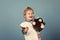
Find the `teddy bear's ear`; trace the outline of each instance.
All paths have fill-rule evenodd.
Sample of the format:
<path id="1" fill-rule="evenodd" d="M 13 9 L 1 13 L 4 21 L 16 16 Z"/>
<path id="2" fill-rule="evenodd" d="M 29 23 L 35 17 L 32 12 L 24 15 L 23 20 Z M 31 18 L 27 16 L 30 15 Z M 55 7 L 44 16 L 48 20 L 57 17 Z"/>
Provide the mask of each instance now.
<path id="1" fill-rule="evenodd" d="M 33 22 L 33 25 L 36 25 L 36 22 Z"/>
<path id="2" fill-rule="evenodd" d="M 37 20 L 40 22 L 42 22 L 42 19 Z"/>

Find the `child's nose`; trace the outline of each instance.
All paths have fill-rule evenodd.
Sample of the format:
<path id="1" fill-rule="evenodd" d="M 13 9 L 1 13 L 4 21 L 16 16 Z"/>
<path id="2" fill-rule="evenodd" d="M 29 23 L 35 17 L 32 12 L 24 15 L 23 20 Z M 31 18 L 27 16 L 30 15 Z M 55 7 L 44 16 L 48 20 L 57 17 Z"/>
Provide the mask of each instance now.
<path id="1" fill-rule="evenodd" d="M 30 14 L 31 17 L 33 14 Z"/>

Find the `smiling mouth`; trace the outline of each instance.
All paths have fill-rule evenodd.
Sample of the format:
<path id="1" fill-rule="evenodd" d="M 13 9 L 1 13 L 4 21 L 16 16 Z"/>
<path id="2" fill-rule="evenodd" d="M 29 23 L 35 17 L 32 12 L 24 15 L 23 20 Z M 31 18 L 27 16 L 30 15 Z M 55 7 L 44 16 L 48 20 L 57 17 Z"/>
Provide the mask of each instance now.
<path id="1" fill-rule="evenodd" d="M 32 16 L 28 17 L 30 18 L 34 17 Z"/>

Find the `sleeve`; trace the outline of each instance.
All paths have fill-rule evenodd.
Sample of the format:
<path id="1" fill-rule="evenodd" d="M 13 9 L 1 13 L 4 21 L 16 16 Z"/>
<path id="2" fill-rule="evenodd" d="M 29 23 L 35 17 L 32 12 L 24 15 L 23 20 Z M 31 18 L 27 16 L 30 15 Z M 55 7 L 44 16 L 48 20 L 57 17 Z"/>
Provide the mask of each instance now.
<path id="1" fill-rule="evenodd" d="M 25 28 L 21 22 L 20 26 L 21 32 L 24 34 L 26 34 L 26 32 L 24 32 Z"/>
<path id="2" fill-rule="evenodd" d="M 33 29 L 32 24 L 29 22 L 22 22 L 20 25 L 21 29 L 24 35 L 25 34 L 27 35 L 30 34 L 32 29 Z M 24 28 L 28 28 L 28 30 L 26 34 L 23 30 Z"/>

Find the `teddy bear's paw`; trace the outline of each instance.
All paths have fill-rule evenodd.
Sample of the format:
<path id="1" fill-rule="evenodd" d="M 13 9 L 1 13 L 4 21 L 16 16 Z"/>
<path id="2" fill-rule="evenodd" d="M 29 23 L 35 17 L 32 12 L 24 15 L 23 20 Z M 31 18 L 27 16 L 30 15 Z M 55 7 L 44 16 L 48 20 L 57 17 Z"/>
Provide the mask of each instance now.
<path id="1" fill-rule="evenodd" d="M 36 25 L 36 22 L 33 22 L 33 25 Z"/>
<path id="2" fill-rule="evenodd" d="M 42 19 L 39 19 L 39 22 L 42 22 Z"/>
<path id="3" fill-rule="evenodd" d="M 44 28 L 44 26 L 45 25 L 41 24 L 41 28 Z"/>

